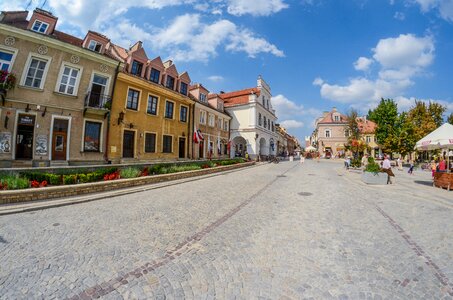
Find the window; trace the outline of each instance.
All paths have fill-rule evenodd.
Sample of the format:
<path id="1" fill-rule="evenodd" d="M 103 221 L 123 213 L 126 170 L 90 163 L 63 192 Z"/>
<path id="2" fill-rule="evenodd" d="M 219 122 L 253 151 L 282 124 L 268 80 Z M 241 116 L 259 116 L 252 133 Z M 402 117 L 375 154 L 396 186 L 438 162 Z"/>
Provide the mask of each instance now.
<path id="1" fill-rule="evenodd" d="M 62 68 L 62 72 L 60 76 L 60 79 L 58 87 L 58 92 L 61 93 L 72 95 L 77 95 L 78 79 L 80 73 L 80 69 L 72 67 L 73 66 L 63 65 Z"/>
<path id="2" fill-rule="evenodd" d="M 38 20 L 35 20 L 34 25 L 33 23 L 32 29 L 33 31 L 41 33 L 45 33 L 48 27 L 48 24 Z"/>
<path id="3" fill-rule="evenodd" d="M 349 137 L 349 130 L 345 130 L 344 132 L 344 136 L 347 137 Z"/>
<path id="4" fill-rule="evenodd" d="M 137 61 L 135 59 L 132 64 L 131 70 L 131 74 L 139 76 L 141 76 L 143 65 L 144 64 Z"/>
<path id="5" fill-rule="evenodd" d="M 161 72 L 157 70 L 153 68 L 152 67 L 150 74 L 150 81 L 154 82 L 155 83 L 159 83 L 160 73 Z"/>
<path id="6" fill-rule="evenodd" d="M 38 88 L 42 88 L 47 67 L 48 60 L 42 59 L 35 57 L 31 57 L 30 61 L 26 75 L 24 85 L 29 87 Z"/>
<path id="7" fill-rule="evenodd" d="M 217 124 L 219 129 L 222 129 L 223 121 L 223 119 L 222 118 L 218 118 L 218 124 Z"/>
<path id="8" fill-rule="evenodd" d="M 165 85 L 167 88 L 174 89 L 174 87 L 175 79 L 172 77 L 168 75 L 167 74 L 166 85 Z"/>
<path id="9" fill-rule="evenodd" d="M 218 110 L 219 110 L 223 111 L 224 109 L 224 103 L 219 101 L 218 104 Z"/>
<path id="10" fill-rule="evenodd" d="M 184 106 L 181 105 L 180 108 L 180 121 L 183 122 L 187 122 L 188 107 Z"/>
<path id="11" fill-rule="evenodd" d="M 271 129 L 273 133 L 275 130 L 273 120 L 271 123 Z"/>
<path id="12" fill-rule="evenodd" d="M 134 110 L 138 110 L 138 105 L 140 94 L 140 92 L 136 90 L 132 89 L 129 89 L 128 91 L 128 95 L 126 108 Z"/>
<path id="13" fill-rule="evenodd" d="M 14 53 L 9 51 L 1 50 L 0 51 L 0 70 L 3 70 L 10 71 L 11 68 L 14 55 Z"/>
<path id="14" fill-rule="evenodd" d="M 224 131 L 228 131 L 228 124 L 229 126 L 228 120 L 225 120 L 224 123 L 224 128 L 223 126 Z"/>
<path id="15" fill-rule="evenodd" d="M 174 103 L 169 101 L 166 101 L 165 110 L 165 118 L 169 119 L 173 119 Z"/>
<path id="16" fill-rule="evenodd" d="M 371 141 L 371 136 L 366 136 L 366 143 L 370 143 Z"/>
<path id="17" fill-rule="evenodd" d="M 264 126 L 265 129 L 267 126 L 267 120 L 265 116 L 263 118 L 264 122 L 263 120 Z"/>
<path id="18" fill-rule="evenodd" d="M 267 100 L 267 108 L 269 109 L 270 108 L 269 104 L 269 100 Z"/>
<path id="19" fill-rule="evenodd" d="M 85 121 L 84 143 L 84 152 L 100 152 L 100 145 L 101 129 L 102 123 L 89 121 Z"/>
<path id="20" fill-rule="evenodd" d="M 185 83 L 181 82 L 180 87 L 180 93 L 184 95 L 188 95 L 187 94 L 188 85 Z"/>
<path id="21" fill-rule="evenodd" d="M 335 122 L 339 122 L 340 120 L 340 118 L 337 114 L 336 116 L 335 114 L 334 119 Z"/>
<path id="22" fill-rule="evenodd" d="M 268 121 L 268 130 L 272 129 L 271 128 L 271 123 L 269 119 Z"/>
<path id="23" fill-rule="evenodd" d="M 204 111 L 200 111 L 200 124 L 206 124 L 206 112 Z"/>
<path id="24" fill-rule="evenodd" d="M 202 102 L 206 102 L 207 101 L 207 97 L 206 94 L 204 94 L 200 93 L 200 101 Z"/>
<path id="25" fill-rule="evenodd" d="M 209 114 L 209 115 L 208 119 L 209 118 L 208 122 L 209 121 L 208 125 L 212 127 L 216 126 L 215 125 L 215 116 L 213 114 Z"/>
<path id="26" fill-rule="evenodd" d="M 163 148 L 162 152 L 165 153 L 172 153 L 172 136 L 164 135 L 163 136 Z"/>
<path id="27" fill-rule="evenodd" d="M 150 95 L 149 95 L 148 99 L 147 112 L 148 114 L 157 115 L 158 99 L 156 96 Z"/>
<path id="28" fill-rule="evenodd" d="M 330 138 L 331 136 L 331 131 L 330 130 L 326 130 L 325 132 L 325 136 L 326 138 Z"/>
<path id="29" fill-rule="evenodd" d="M 153 153 L 157 151 L 155 151 L 156 143 L 156 134 L 152 133 L 145 133 L 145 153 Z"/>
<path id="30" fill-rule="evenodd" d="M 224 154 L 227 155 L 228 153 L 228 145 L 226 144 L 224 144 Z"/>
<path id="31" fill-rule="evenodd" d="M 97 42 L 98 41 L 92 40 L 91 40 L 88 46 L 88 49 L 96 52 L 100 53 L 102 48 L 102 44 Z"/>
<path id="32" fill-rule="evenodd" d="M 264 107 L 265 105 L 265 98 L 266 97 L 262 96 L 262 103 Z"/>
<path id="33" fill-rule="evenodd" d="M 260 127 L 262 124 L 262 117 L 260 112 L 259 114 L 258 119 L 258 123 Z"/>

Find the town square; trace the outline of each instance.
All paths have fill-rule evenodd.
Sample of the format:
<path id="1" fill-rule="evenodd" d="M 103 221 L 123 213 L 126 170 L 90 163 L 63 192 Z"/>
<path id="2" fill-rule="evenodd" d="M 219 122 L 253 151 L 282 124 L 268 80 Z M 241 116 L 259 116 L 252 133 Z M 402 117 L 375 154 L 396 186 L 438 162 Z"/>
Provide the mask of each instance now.
<path id="1" fill-rule="evenodd" d="M 453 68 L 453 0 L 334 1 L 330 0 L 172 0 L 116 1 L 0 0 L 0 299 L 410 299 L 453 299 Z"/>

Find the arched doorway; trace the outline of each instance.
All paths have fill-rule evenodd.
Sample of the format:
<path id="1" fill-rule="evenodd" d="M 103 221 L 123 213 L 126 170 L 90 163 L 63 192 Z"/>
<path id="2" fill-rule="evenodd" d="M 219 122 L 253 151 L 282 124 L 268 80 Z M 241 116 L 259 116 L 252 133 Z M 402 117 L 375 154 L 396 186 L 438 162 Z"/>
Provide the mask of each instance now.
<path id="1" fill-rule="evenodd" d="M 240 136 L 236 136 L 238 137 L 233 138 L 233 144 L 230 150 L 230 157 L 245 157 L 245 153 L 247 150 L 247 144 L 246 140 L 242 137 Z"/>

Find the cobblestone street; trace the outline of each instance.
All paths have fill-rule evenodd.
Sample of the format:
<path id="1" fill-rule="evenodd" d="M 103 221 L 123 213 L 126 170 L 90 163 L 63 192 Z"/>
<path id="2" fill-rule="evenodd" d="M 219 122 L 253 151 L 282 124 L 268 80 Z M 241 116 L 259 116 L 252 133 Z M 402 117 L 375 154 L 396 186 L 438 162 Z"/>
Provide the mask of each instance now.
<path id="1" fill-rule="evenodd" d="M 298 161 L 261 165 L 148 191 L 86 203 L 0 217 L 0 299 L 68 298 L 85 299 L 100 297 L 107 299 L 304 299 L 453 299 L 453 192 L 429 187 L 430 174 L 417 172 L 412 178 L 405 172 L 396 172 L 396 184 L 387 186 L 367 186 L 360 181 L 360 175 L 342 169 L 342 164 L 329 161 L 308 161 L 302 166 Z"/>

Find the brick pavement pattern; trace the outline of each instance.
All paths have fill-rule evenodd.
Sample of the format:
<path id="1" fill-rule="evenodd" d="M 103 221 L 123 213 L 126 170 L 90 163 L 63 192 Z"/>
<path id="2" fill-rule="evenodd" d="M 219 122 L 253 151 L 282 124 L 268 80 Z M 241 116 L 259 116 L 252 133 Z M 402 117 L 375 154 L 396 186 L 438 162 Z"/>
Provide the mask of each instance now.
<path id="1" fill-rule="evenodd" d="M 404 173 L 396 173 L 396 184 L 389 186 L 368 186 L 361 183 L 358 174 L 342 170 L 340 164 L 325 161 L 300 164 L 296 161 L 277 164 L 267 164 L 177 185 L 81 204 L 0 217 L 0 299 L 65 299 L 89 299 L 101 297 L 105 299 L 340 299 L 453 299 L 453 206 L 452 193 L 427 186 L 429 179 L 425 173 L 412 177 Z"/>

